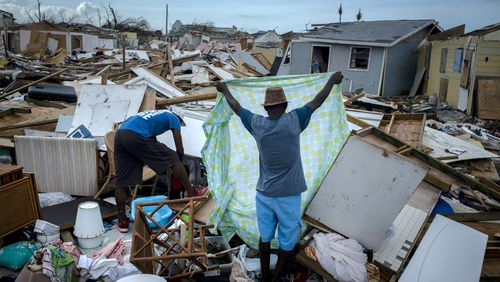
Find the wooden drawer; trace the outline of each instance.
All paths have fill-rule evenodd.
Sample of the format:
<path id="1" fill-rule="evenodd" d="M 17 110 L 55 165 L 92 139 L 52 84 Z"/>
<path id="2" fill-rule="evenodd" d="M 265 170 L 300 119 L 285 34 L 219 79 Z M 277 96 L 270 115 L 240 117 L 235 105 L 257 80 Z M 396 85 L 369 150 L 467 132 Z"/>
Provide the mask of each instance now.
<path id="1" fill-rule="evenodd" d="M 0 164 L 0 186 L 5 185 L 9 183 L 22 178 L 23 176 L 22 172 L 23 168 L 22 166 L 8 165 L 4 164 Z"/>
<path id="2" fill-rule="evenodd" d="M 5 236 L 39 219 L 41 214 L 36 187 L 33 175 L 26 175 L 22 178 L 14 181 L 8 184 L 0 186 L 0 213 L 0 238 Z"/>

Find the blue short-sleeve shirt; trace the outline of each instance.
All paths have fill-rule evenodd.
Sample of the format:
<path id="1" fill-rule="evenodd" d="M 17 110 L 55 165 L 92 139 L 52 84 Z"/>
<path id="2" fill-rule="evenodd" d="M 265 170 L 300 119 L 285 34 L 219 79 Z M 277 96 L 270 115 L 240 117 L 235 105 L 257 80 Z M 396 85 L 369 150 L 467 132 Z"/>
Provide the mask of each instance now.
<path id="1" fill-rule="evenodd" d="M 241 120 L 245 127 L 252 135 L 256 141 L 259 152 L 259 168 L 260 172 L 256 190 L 269 197 L 282 197 L 299 194 L 303 192 L 307 189 L 301 160 L 300 149 L 300 134 L 308 125 L 312 112 L 311 108 L 306 105 L 282 115 L 279 119 L 274 120 L 260 115 L 254 114 L 246 109 L 241 109 L 240 114 Z"/>
<path id="2" fill-rule="evenodd" d="M 122 123 L 119 129 L 128 129 L 133 131 L 144 137 L 155 137 L 162 134 L 167 131 L 172 129 L 176 129 L 180 130 L 181 126 L 180 122 L 178 117 L 170 111 L 166 110 L 153 110 L 149 111 L 141 112 L 136 115 L 130 117 Z"/>

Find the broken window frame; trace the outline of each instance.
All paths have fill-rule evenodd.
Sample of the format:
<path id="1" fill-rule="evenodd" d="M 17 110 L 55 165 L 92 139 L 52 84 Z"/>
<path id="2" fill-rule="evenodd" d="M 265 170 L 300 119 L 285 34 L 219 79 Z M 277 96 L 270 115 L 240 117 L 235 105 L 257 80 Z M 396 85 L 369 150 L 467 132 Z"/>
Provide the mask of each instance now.
<path id="1" fill-rule="evenodd" d="M 325 70 L 320 73 L 325 73 L 330 71 L 331 54 L 332 50 L 332 45 L 324 44 L 314 44 L 312 45 L 311 46 L 310 66 L 310 69 L 312 69 L 314 52 L 314 48 L 317 47 L 328 48 L 328 60 L 326 63 L 327 67 L 326 70 Z"/>
<path id="2" fill-rule="evenodd" d="M 371 54 L 371 47 L 361 46 L 351 46 L 350 49 L 350 54 L 348 64 L 348 69 L 354 71 L 369 71 L 370 62 Z M 355 49 L 361 49 L 359 48 L 368 49 L 368 58 L 366 58 L 367 63 L 366 64 L 366 68 L 358 67 L 352 67 L 353 51 Z"/>
<path id="3" fill-rule="evenodd" d="M 453 67 L 453 71 L 456 73 L 461 73 L 462 64 L 464 55 L 464 48 L 456 48 L 455 51 L 454 62 Z M 459 57 L 457 56 L 460 55 Z"/>

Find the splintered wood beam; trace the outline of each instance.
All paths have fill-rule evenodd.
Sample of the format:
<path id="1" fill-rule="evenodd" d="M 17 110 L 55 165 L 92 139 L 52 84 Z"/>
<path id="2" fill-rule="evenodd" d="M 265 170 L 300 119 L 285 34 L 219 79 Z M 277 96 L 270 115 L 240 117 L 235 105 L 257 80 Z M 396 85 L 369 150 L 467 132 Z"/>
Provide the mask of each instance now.
<path id="1" fill-rule="evenodd" d="M 156 106 L 162 106 L 178 104 L 183 103 L 193 102 L 207 100 L 214 99 L 217 97 L 217 93 L 210 93 L 206 94 L 202 94 L 185 96 L 180 97 L 168 98 L 157 98 L 156 102 Z"/>

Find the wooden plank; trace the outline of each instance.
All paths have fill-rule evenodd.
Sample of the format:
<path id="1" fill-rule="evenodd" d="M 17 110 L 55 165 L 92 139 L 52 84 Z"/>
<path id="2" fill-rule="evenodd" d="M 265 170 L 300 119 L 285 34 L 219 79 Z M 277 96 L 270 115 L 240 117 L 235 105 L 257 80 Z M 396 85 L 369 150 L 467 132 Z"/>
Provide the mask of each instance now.
<path id="1" fill-rule="evenodd" d="M 207 93 L 209 94 L 192 95 L 180 97 L 168 98 L 158 98 L 156 101 L 156 106 L 162 106 L 178 104 L 192 102 L 207 100 L 214 99 L 217 97 L 217 93 Z"/>
<path id="2" fill-rule="evenodd" d="M 444 216 L 455 221 L 462 222 L 474 222 L 487 221 L 491 221 L 500 220 L 500 212 L 481 212 L 477 213 L 460 213 L 446 214 L 442 215 Z"/>
<path id="3" fill-rule="evenodd" d="M 167 59 L 170 75 L 170 80 L 173 85 L 175 85 L 175 82 L 174 71 L 172 59 L 171 52 L 170 44 L 167 44 L 166 47 L 166 51 Z"/>
<path id="4" fill-rule="evenodd" d="M 36 84 L 47 80 L 51 78 L 59 75 L 68 70 L 68 68 L 65 68 L 58 71 L 44 77 L 35 81 L 31 82 L 27 84 L 5 93 L 4 93 L 0 95 L 0 99 L 4 98 L 10 95 L 23 90 L 31 86 Z"/>
<path id="5" fill-rule="evenodd" d="M 427 182 L 433 185 L 443 191 L 448 192 L 450 191 L 452 184 L 453 183 L 450 183 L 444 179 L 431 172 L 429 172 L 424 179 Z"/>
<path id="6" fill-rule="evenodd" d="M 482 119 L 487 119 L 500 120 L 500 78 L 481 78 L 477 80 L 477 101 L 478 117 Z"/>
<path id="7" fill-rule="evenodd" d="M 8 126 L 0 127 L 0 131 L 7 130 L 22 128 L 31 127 L 48 124 L 57 123 L 58 119 L 58 118 L 54 119 L 50 119 L 43 121 L 31 122 L 19 124 Z"/>

